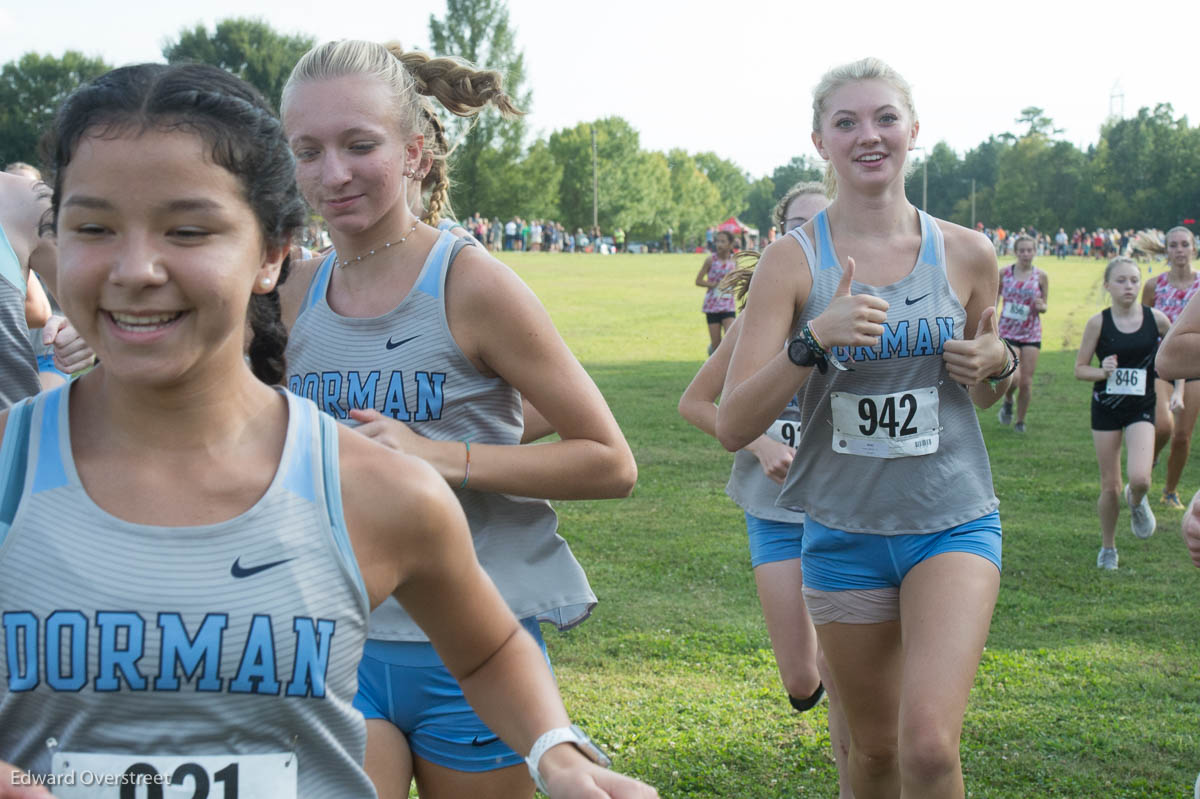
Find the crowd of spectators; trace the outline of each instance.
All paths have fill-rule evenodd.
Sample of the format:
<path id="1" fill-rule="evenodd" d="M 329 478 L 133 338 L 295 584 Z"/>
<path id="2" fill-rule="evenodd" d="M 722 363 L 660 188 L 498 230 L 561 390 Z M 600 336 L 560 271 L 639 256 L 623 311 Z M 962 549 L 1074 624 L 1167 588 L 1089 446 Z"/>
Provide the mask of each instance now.
<path id="1" fill-rule="evenodd" d="M 1099 228 L 1089 231 L 1084 228 L 1077 228 L 1069 233 L 1061 227 L 1054 233 L 1039 231 L 1033 226 L 1022 227 L 1017 231 L 1005 230 L 1002 226 L 984 227 L 981 222 L 977 227 L 992 241 L 998 256 L 1012 255 L 1015 241 L 1024 234 L 1034 239 L 1038 256 L 1052 255 L 1061 259 L 1071 255 L 1092 258 L 1096 260 L 1106 260 L 1119 255 L 1130 256 L 1139 259 L 1143 254 L 1134 245 L 1137 234 L 1133 229 L 1124 230 Z M 1162 231 L 1143 231 L 1149 234 L 1162 239 Z"/>

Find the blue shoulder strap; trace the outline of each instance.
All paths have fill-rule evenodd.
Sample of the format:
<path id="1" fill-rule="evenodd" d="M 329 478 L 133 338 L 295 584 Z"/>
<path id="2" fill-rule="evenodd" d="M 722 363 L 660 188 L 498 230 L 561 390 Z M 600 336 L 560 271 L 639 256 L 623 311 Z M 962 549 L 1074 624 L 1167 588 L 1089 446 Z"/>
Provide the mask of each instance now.
<path id="1" fill-rule="evenodd" d="M 28 398 L 11 407 L 0 452 L 0 474 L 4 475 L 3 482 L 0 486 L 0 542 L 2 542 L 14 518 L 24 488 L 33 410 L 32 398 Z"/>

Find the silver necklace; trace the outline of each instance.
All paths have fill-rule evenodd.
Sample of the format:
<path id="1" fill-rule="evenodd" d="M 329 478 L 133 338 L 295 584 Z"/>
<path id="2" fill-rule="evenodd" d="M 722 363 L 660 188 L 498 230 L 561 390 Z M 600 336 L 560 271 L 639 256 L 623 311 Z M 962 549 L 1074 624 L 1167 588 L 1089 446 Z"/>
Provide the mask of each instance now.
<path id="1" fill-rule="evenodd" d="M 385 250 L 394 245 L 401 245 L 405 243 L 407 239 L 416 229 L 420 222 L 419 219 L 414 222 L 412 226 L 404 236 L 395 241 L 387 242 L 383 245 L 369 251 L 365 254 L 343 261 L 337 261 L 338 268 L 344 268 L 349 265 L 374 255 L 376 252 Z"/>

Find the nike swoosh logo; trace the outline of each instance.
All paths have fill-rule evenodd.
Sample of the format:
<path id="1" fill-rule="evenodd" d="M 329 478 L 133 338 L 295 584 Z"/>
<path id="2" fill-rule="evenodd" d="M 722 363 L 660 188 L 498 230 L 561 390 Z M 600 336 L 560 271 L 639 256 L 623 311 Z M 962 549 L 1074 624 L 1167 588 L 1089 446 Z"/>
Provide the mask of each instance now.
<path id="1" fill-rule="evenodd" d="M 483 747 L 499 741 L 499 737 L 495 736 L 481 740 L 476 735 L 470 744 L 474 747 Z"/>
<path id="2" fill-rule="evenodd" d="M 920 301 L 929 296 L 928 292 L 927 294 L 921 296 L 914 299 L 905 298 L 905 304 L 910 306 Z"/>
<path id="3" fill-rule="evenodd" d="M 235 578 L 244 578 L 249 577 L 274 567 L 288 562 L 294 558 L 285 559 L 252 567 L 240 567 L 240 556 L 231 567 L 230 573 Z"/>
<path id="4" fill-rule="evenodd" d="M 393 342 L 390 337 L 386 344 L 386 349 L 391 350 L 399 347 L 419 337 L 419 333 L 418 335 L 407 338 L 397 342 Z"/>

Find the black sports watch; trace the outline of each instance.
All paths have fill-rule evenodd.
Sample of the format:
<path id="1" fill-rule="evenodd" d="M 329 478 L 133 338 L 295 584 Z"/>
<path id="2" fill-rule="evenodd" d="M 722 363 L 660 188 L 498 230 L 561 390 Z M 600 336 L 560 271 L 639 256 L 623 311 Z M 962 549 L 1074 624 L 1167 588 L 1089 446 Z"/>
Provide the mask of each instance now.
<path id="1" fill-rule="evenodd" d="M 823 353 L 813 348 L 803 336 L 797 336 L 788 342 L 786 349 L 789 360 L 796 365 L 802 367 L 816 367 L 820 372 L 825 373 L 827 361 Z"/>

